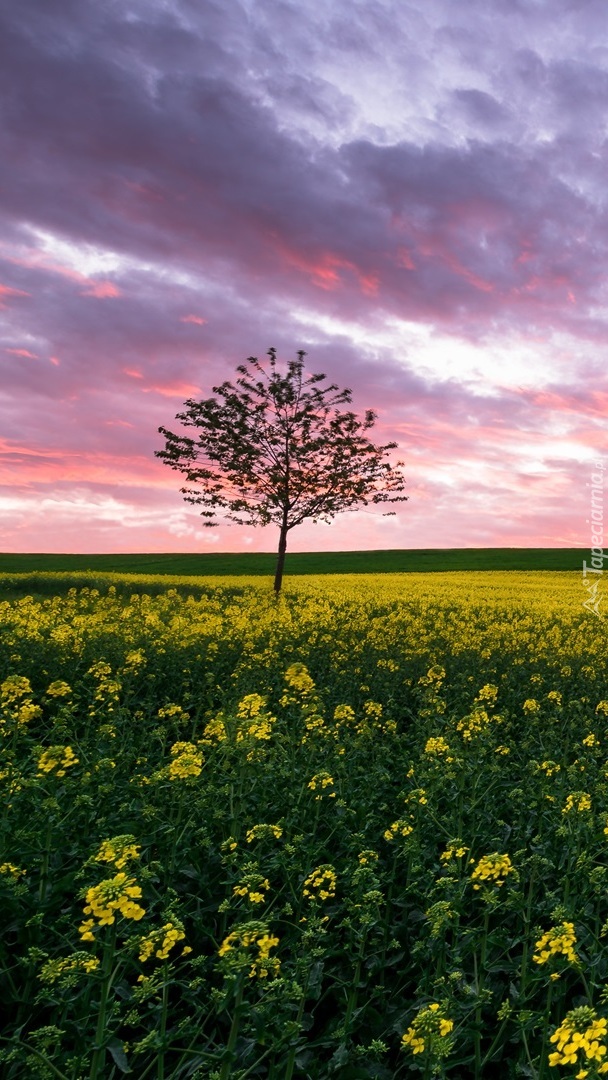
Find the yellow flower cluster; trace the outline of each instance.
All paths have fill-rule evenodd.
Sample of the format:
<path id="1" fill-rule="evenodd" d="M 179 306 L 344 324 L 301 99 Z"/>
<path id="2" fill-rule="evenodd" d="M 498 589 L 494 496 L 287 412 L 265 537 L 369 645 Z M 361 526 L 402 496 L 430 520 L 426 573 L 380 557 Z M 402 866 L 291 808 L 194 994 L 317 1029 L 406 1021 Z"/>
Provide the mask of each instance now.
<path id="1" fill-rule="evenodd" d="M 594 1010 L 588 1006 L 582 1006 L 569 1012 L 560 1026 L 551 1037 L 550 1041 L 558 1047 L 549 1056 L 549 1066 L 566 1065 L 578 1066 L 577 1080 L 582 1080 L 590 1074 L 587 1065 L 591 1064 L 594 1070 L 594 1075 L 608 1073 L 608 1061 L 604 1061 L 607 1051 L 605 1039 L 608 1031 L 608 1022 L 603 1018 L 598 1018 Z"/>
<path id="2" fill-rule="evenodd" d="M 225 723 L 222 714 L 210 720 L 206 725 L 204 729 L 202 742 L 211 744 L 215 741 L 222 742 L 227 740 L 227 735 Z"/>
<path id="3" fill-rule="evenodd" d="M 169 703 L 159 709 L 157 714 L 160 719 L 168 719 L 178 723 L 187 721 L 190 717 L 190 714 L 182 709 L 181 705 L 174 703 Z"/>
<path id="4" fill-rule="evenodd" d="M 303 895 L 309 899 L 325 901 L 335 896 L 337 881 L 337 876 L 333 866 L 327 864 L 323 864 L 318 867 L 304 880 Z"/>
<path id="5" fill-rule="evenodd" d="M 125 671 L 136 670 L 146 665 L 147 661 L 144 651 L 141 649 L 136 649 L 128 652 L 125 657 L 124 668 Z"/>
<path id="6" fill-rule="evenodd" d="M 458 722 L 456 727 L 465 741 L 470 741 L 485 731 L 492 722 L 492 718 L 483 708 L 476 706 L 471 713 L 463 718 Z M 496 717 L 493 719 L 497 720 L 500 718 Z"/>
<path id="7" fill-rule="evenodd" d="M 5 875 L 16 881 L 22 876 L 26 876 L 26 871 L 9 862 L 0 863 L 0 874 Z"/>
<path id="8" fill-rule="evenodd" d="M 549 778 L 561 771 L 561 766 L 553 761 L 549 760 L 541 762 L 540 768 Z"/>
<path id="9" fill-rule="evenodd" d="M 522 708 L 525 715 L 535 715 L 539 713 L 541 708 L 539 702 L 535 699 L 526 699 L 523 704 Z"/>
<path id="10" fill-rule="evenodd" d="M 481 857 L 475 866 L 470 879 L 476 883 L 472 887 L 478 891 L 481 887 L 480 882 L 502 886 L 507 876 L 514 870 L 509 855 L 495 852 L 489 855 Z M 476 860 L 470 859 L 472 865 Z"/>
<path id="11" fill-rule="evenodd" d="M 266 824 L 258 824 L 249 829 L 246 834 L 246 842 L 251 843 L 255 840 L 272 839 L 281 839 L 283 832 L 282 828 L 278 825 Z"/>
<path id="12" fill-rule="evenodd" d="M 600 741 L 597 736 L 593 733 L 589 733 L 582 741 L 583 745 L 589 747 L 596 747 L 600 745 Z"/>
<path id="13" fill-rule="evenodd" d="M 104 661 L 96 661 L 89 669 L 87 673 L 97 680 L 97 687 L 94 696 L 94 701 L 99 704 L 103 704 L 105 712 L 112 713 L 118 703 L 122 685 L 119 679 L 113 677 L 111 665 Z M 91 705 L 89 712 L 95 714 L 95 705 Z"/>
<path id="14" fill-rule="evenodd" d="M 140 939 L 139 946 L 139 960 L 146 963 L 152 955 L 161 960 L 168 960 L 169 954 L 179 941 L 184 940 L 185 934 L 182 925 L 174 921 L 169 921 L 159 929 Z M 192 952 L 187 945 L 182 951 L 182 956 Z"/>
<path id="15" fill-rule="evenodd" d="M 97 854 L 94 858 L 94 862 L 103 862 L 113 864 L 117 869 L 122 870 L 130 859 L 138 859 L 140 855 L 141 846 L 135 843 L 135 837 L 129 834 L 125 834 L 103 840 Z"/>
<path id="16" fill-rule="evenodd" d="M 308 785 L 309 790 L 320 792 L 314 797 L 318 801 L 325 796 L 331 798 L 336 798 L 336 792 L 334 789 L 334 779 L 328 772 L 321 772 L 314 775 Z M 325 790 L 330 788 L 333 790 Z"/>
<path id="17" fill-rule="evenodd" d="M 253 873 L 245 876 L 242 883 L 233 887 L 233 895 L 245 898 L 251 903 L 256 904 L 262 903 L 265 898 L 265 893 L 269 891 L 270 887 L 270 882 L 265 878 L 258 874 Z"/>
<path id="18" fill-rule="evenodd" d="M 410 822 L 402 819 L 400 819 L 392 823 L 392 824 L 384 833 L 384 839 L 389 843 L 397 837 L 406 838 L 413 832 L 413 827 Z"/>
<path id="19" fill-rule="evenodd" d="M 6 678 L 0 685 L 0 701 L 3 706 L 12 706 L 16 704 L 23 698 L 29 698 L 33 695 L 30 680 L 23 676 L 11 675 Z"/>
<path id="20" fill-rule="evenodd" d="M 564 922 L 544 933 L 535 943 L 536 951 L 533 956 L 533 961 L 540 965 L 555 957 L 563 956 L 570 962 L 574 964 L 578 963 L 578 957 L 575 951 L 576 939 L 574 924 L 570 922 Z"/>
<path id="21" fill-rule="evenodd" d="M 434 665 L 430 668 L 429 668 L 426 675 L 419 678 L 418 683 L 424 686 L 437 684 L 439 686 L 445 677 L 446 673 L 445 669 L 439 665 Z"/>
<path id="22" fill-rule="evenodd" d="M 432 756 L 444 756 L 450 753 L 450 747 L 446 740 L 442 737 L 431 737 L 426 742 L 424 750 L 427 755 Z"/>
<path id="23" fill-rule="evenodd" d="M 304 664 L 300 663 L 294 663 L 289 667 L 285 673 L 285 682 L 289 688 L 303 695 L 310 695 L 314 693 L 316 689 L 315 684 Z M 290 698 L 287 703 L 292 703 Z"/>
<path id="24" fill-rule="evenodd" d="M 418 1012 L 411 1025 L 402 1037 L 401 1042 L 403 1049 L 409 1049 L 415 1055 L 427 1052 L 432 1058 L 445 1057 L 451 1049 L 453 1041 L 450 1037 L 454 1027 L 454 1022 L 442 1012 L 439 1004 L 433 1003 Z"/>
<path id="25" fill-rule="evenodd" d="M 355 711 L 350 705 L 344 704 L 340 704 L 335 707 L 333 718 L 338 725 L 343 725 L 354 724 L 356 717 Z"/>
<path id="26" fill-rule="evenodd" d="M 456 839 L 449 842 L 447 848 L 440 856 L 440 860 L 443 862 L 448 862 L 454 859 L 463 857 L 469 850 L 469 848 L 463 844 L 461 840 Z"/>
<path id="27" fill-rule="evenodd" d="M 229 971 L 237 972 L 248 968 L 248 978 L 266 978 L 269 974 L 277 975 L 280 968 L 280 959 L 270 956 L 270 951 L 279 945 L 279 938 L 269 934 L 266 924 L 255 921 L 239 926 L 225 938 L 217 954 L 224 960 Z"/>
<path id="28" fill-rule="evenodd" d="M 581 791 L 577 791 L 567 796 L 565 805 L 562 810 L 562 814 L 568 814 L 572 812 L 585 812 L 591 810 L 591 798 L 589 794 Z"/>
<path id="29" fill-rule="evenodd" d="M 75 755 L 70 746 L 55 745 L 48 748 L 38 757 L 37 770 L 38 775 L 48 774 L 54 772 L 57 777 L 64 777 L 67 769 L 77 764 L 79 760 Z"/>
<path id="30" fill-rule="evenodd" d="M 90 974 L 99 968 L 100 960 L 83 952 L 77 952 L 68 957 L 50 960 L 45 963 L 38 977 L 42 982 L 53 983 L 60 979 L 65 980 L 66 976 L 72 977 L 78 973 Z"/>
<path id="31" fill-rule="evenodd" d="M 31 699 L 33 691 L 29 679 L 22 676 L 13 675 L 7 677 L 0 685 L 0 734 L 8 734 L 7 721 L 11 721 L 18 727 L 23 727 L 32 720 L 42 716 L 42 710 L 40 706 L 34 704 Z"/>
<path id="32" fill-rule="evenodd" d="M 119 872 L 114 878 L 105 880 L 86 891 L 84 914 L 94 916 L 84 921 L 80 928 L 82 940 L 90 941 L 94 940 L 92 932 L 96 920 L 100 926 L 114 924 L 117 912 L 127 919 L 138 921 L 144 916 L 146 910 L 134 902 L 142 896 L 141 888 L 137 885 L 134 878 L 130 878 L 123 872 Z"/>
<path id="33" fill-rule="evenodd" d="M 358 859 L 359 865 L 365 866 L 371 863 L 372 865 L 378 862 L 379 858 L 379 854 L 373 850 L 364 850 L 359 854 Z"/>
<path id="34" fill-rule="evenodd" d="M 47 697 L 66 697 L 71 695 L 72 691 L 70 685 L 66 682 L 62 680 L 56 680 L 51 683 L 47 689 L 46 694 Z"/>
<path id="35" fill-rule="evenodd" d="M 194 778 L 200 775 L 204 760 L 202 752 L 196 745 L 190 742 L 175 742 L 170 750 L 173 759 L 168 768 L 168 775 L 171 780 Z"/>
<path id="36" fill-rule="evenodd" d="M 486 701 L 490 704 L 494 704 L 498 694 L 498 687 L 493 684 L 485 684 L 478 693 L 475 700 L 478 702 Z"/>
<path id="37" fill-rule="evenodd" d="M 280 699 L 280 704 L 283 708 L 296 705 L 300 707 L 306 731 L 302 741 L 305 743 L 316 734 L 327 735 L 321 700 L 318 695 L 315 684 L 306 667 L 303 663 L 294 663 L 288 668 L 284 677 L 287 689 Z"/>
<path id="38" fill-rule="evenodd" d="M 405 801 L 408 804 L 414 803 L 421 805 L 426 805 L 428 801 L 426 791 L 424 788 L 417 788 L 412 791 L 406 796 Z"/>
<path id="39" fill-rule="evenodd" d="M 256 693 L 244 696 L 237 708 L 237 719 L 239 723 L 237 731 L 237 742 L 242 742 L 248 738 L 267 741 L 271 738 L 272 728 L 277 719 L 267 712 L 265 706 L 265 699 Z"/>

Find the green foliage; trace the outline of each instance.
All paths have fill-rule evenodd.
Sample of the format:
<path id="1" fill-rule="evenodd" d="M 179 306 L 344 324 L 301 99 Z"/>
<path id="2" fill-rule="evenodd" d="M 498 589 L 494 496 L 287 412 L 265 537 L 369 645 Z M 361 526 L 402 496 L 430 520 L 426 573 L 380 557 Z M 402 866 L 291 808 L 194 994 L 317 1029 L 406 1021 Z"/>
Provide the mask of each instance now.
<path id="1" fill-rule="evenodd" d="M 277 557 L 271 553 L 204 553 L 51 554 L 0 553 L 0 587 L 3 593 L 22 585 L 31 591 L 42 591 L 43 585 L 49 595 L 68 590 L 69 586 L 92 587 L 91 573 L 100 573 L 93 587 L 102 588 L 110 584 L 129 586 L 129 579 L 119 583 L 116 575 L 138 575 L 139 579 L 130 583 L 140 591 L 162 590 L 173 585 L 199 592 L 202 577 L 251 576 L 269 576 Z M 290 557 L 291 575 L 346 574 L 380 574 L 478 570 L 557 571 L 580 570 L 586 552 L 578 549 L 560 548 L 486 548 L 482 549 L 416 549 L 332 552 L 293 552 Z M 56 577 L 51 583 L 44 576 L 23 582 L 13 575 L 47 575 L 54 574 L 72 575 L 73 580 Z M 189 578 L 182 586 L 177 577 Z"/>
<path id="2" fill-rule="evenodd" d="M 6 930 L 0 950 L 1 1072 L 7 1079 L 141 1077 L 292 1080 L 386 1080 L 418 1074 L 451 1078 L 600 1075 L 605 1044 L 608 804 L 606 753 L 608 730 L 607 642 L 581 609 L 578 576 L 543 575 L 523 581 L 507 574 L 480 579 L 461 576 L 303 580 L 277 603 L 264 589 L 230 583 L 201 597 L 73 590 L 63 597 L 0 604 L 0 727 L 1 737 L 0 897 Z M 581 1034 L 573 1063 L 559 1041 Z"/>

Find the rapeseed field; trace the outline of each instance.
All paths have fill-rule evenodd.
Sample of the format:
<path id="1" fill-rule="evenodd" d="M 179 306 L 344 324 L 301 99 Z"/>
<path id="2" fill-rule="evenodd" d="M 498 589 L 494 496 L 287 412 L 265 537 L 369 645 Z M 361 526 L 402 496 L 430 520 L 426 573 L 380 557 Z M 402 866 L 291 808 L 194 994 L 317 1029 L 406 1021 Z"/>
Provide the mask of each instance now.
<path id="1" fill-rule="evenodd" d="M 161 591 L 152 578 L 129 597 L 122 578 L 102 590 L 67 587 L 61 596 L 0 602 L 0 707 L 2 810 L 0 877 L 2 914 L 0 1074 L 7 1078 L 206 1080 L 444 1077 L 596 1078 L 608 1073 L 608 642 L 602 621 L 583 609 L 580 574 L 494 572 L 291 578 L 279 602 L 260 579 L 208 579 L 189 597 L 187 581 Z"/>

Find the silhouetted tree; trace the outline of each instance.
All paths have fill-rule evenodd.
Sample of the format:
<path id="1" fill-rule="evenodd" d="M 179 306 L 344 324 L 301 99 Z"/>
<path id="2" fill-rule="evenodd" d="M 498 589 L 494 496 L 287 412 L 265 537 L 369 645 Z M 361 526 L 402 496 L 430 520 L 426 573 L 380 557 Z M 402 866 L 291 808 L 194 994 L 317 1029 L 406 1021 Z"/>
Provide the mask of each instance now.
<path id="1" fill-rule="evenodd" d="M 304 351 L 299 351 L 283 373 L 278 368 L 275 348 L 270 348 L 266 368 L 253 356 L 237 368 L 239 375 L 235 385 L 227 381 L 212 389 L 217 397 L 185 401 L 186 410 L 175 417 L 186 427 L 196 428 L 196 438 L 159 428 L 167 446 L 155 454 L 172 468 L 184 474 L 187 485 L 180 490 L 188 502 L 202 505 L 201 515 L 206 526 L 216 527 L 220 510 L 228 520 L 245 525 L 266 525 L 274 522 L 280 529 L 274 589 L 278 595 L 281 588 L 289 531 L 307 519 L 329 521 L 338 513 L 367 505 L 406 501 L 401 464 L 392 465 L 386 455 L 397 443 L 375 446 L 365 435 L 377 420 L 374 411 L 367 410 L 363 419 L 339 407 L 352 401 L 351 391 L 333 384 L 322 386 L 325 374 L 304 375 Z"/>

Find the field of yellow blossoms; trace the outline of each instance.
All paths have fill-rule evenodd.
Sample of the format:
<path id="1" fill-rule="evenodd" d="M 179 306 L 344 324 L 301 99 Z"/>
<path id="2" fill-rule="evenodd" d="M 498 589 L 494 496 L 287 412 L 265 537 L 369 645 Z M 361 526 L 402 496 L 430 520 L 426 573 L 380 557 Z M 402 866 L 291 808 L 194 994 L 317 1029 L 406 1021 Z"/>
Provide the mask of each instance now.
<path id="1" fill-rule="evenodd" d="M 583 609 L 579 574 L 497 572 L 292 578 L 278 603 L 261 579 L 189 579 L 168 583 L 110 577 L 98 588 L 69 588 L 57 596 L 21 595 L 0 603 L 0 706 L 2 809 L 0 877 L 2 921 L 0 1074 L 8 1080 L 111 1080 L 130 1073 L 137 1080 L 293 1080 L 390 1080 L 401 1077 L 593 1079 L 608 1073 L 608 641 L 603 620 Z"/>

